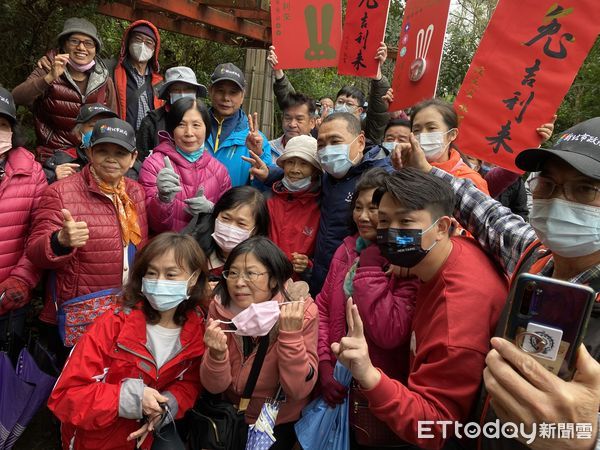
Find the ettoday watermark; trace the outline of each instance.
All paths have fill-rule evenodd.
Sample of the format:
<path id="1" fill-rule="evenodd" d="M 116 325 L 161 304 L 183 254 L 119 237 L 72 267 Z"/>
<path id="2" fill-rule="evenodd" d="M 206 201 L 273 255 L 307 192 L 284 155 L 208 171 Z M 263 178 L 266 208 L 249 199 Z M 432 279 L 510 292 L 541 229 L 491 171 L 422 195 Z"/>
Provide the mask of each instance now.
<path id="1" fill-rule="evenodd" d="M 507 438 L 512 439 L 521 439 L 530 445 L 536 438 L 545 439 L 591 439 L 593 428 L 591 423 L 534 423 L 530 429 L 526 428 L 525 424 L 518 424 L 511 422 L 501 423 L 499 419 L 481 425 L 475 422 L 463 423 L 452 421 L 418 421 L 418 439 L 431 439 L 437 437 L 434 433 L 439 431 L 441 438 L 445 439 L 451 436 L 455 436 L 460 439 L 464 437 L 471 439 L 476 439 L 482 436 L 489 439 Z"/>

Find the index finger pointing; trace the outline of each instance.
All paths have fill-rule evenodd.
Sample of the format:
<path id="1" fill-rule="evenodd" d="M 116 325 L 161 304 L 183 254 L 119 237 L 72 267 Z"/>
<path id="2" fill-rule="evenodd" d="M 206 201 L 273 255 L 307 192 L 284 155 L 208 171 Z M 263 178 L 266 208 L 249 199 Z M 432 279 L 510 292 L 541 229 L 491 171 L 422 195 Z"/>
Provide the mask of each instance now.
<path id="1" fill-rule="evenodd" d="M 348 327 L 348 331 L 347 335 L 349 336 L 353 336 L 354 334 L 354 323 L 352 311 L 353 302 L 351 297 L 347 299 L 346 308 L 346 318 Z"/>
<path id="2" fill-rule="evenodd" d="M 358 310 L 357 306 L 353 304 L 351 310 L 352 317 L 354 325 L 354 328 L 352 336 L 355 337 L 362 337 L 364 333 L 363 328 L 363 323 Z"/>

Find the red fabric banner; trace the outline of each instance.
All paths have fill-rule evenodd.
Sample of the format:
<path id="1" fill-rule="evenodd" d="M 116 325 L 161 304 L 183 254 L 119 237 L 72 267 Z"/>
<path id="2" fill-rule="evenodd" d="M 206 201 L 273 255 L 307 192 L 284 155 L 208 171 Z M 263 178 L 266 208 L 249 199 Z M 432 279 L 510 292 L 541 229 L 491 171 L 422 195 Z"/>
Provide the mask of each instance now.
<path id="1" fill-rule="evenodd" d="M 375 58 L 379 45 L 384 39 L 390 1 L 386 0 L 349 0 L 346 10 L 338 68 L 338 74 L 372 78 L 376 76 L 378 69 L 378 63 Z"/>
<path id="2" fill-rule="evenodd" d="M 524 149 L 537 147 L 542 140 L 535 130 L 542 124 L 550 121 L 570 87 L 579 69 L 600 31 L 600 10 L 597 0 L 533 0 L 500 0 L 471 64 L 455 102 L 455 107 L 460 119 L 459 134 L 457 144 L 462 152 L 520 173 L 514 164 L 515 157 Z"/>
<path id="3" fill-rule="evenodd" d="M 341 13 L 342 9 L 341 0 L 271 0 L 271 9 L 272 40 L 278 56 L 278 69 L 329 67 L 337 66 L 341 39 Z"/>
<path id="4" fill-rule="evenodd" d="M 436 90 L 450 3 L 450 0 L 408 0 L 405 11 L 399 39 L 395 70 L 392 85 L 394 92 L 394 101 L 390 106 L 390 111 L 395 111 L 409 107 L 425 99 L 434 97 Z"/>

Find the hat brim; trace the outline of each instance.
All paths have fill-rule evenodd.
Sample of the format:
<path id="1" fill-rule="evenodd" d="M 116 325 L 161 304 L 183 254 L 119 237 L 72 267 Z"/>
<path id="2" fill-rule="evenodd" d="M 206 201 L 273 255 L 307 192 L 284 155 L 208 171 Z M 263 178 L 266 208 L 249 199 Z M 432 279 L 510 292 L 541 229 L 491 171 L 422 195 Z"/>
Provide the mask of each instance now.
<path id="1" fill-rule="evenodd" d="M 102 43 L 98 37 L 93 36 L 89 34 L 89 30 L 77 29 L 69 29 L 71 30 L 64 31 L 60 33 L 57 37 L 58 42 L 65 36 L 77 33 L 83 34 L 90 37 L 96 44 L 98 52 L 102 47 Z"/>
<path id="2" fill-rule="evenodd" d="M 93 118 L 102 115 L 107 117 L 104 118 L 118 118 L 118 114 L 113 111 L 108 110 L 106 111 L 100 111 L 94 112 L 87 116 L 83 118 L 77 118 L 76 121 L 78 124 L 87 122 Z"/>
<path id="3" fill-rule="evenodd" d="M 238 81 L 234 79 L 227 77 L 222 77 L 215 80 L 212 80 L 212 85 L 214 85 L 222 81 L 230 81 L 237 85 L 241 90 L 245 90 L 245 86 L 243 85 Z"/>
<path id="4" fill-rule="evenodd" d="M 318 171 L 322 172 L 323 170 L 319 161 L 316 159 L 309 156 L 304 153 L 291 150 L 293 151 L 287 151 L 277 158 L 276 163 L 279 167 L 283 168 L 283 163 L 287 160 L 293 157 L 297 157 L 307 162 L 317 169 Z"/>
<path id="5" fill-rule="evenodd" d="M 207 98 L 208 94 L 208 90 L 204 85 L 197 83 L 195 84 L 187 81 L 177 80 L 172 80 L 162 84 L 158 89 L 158 97 L 163 100 L 167 101 L 169 100 L 167 96 L 169 87 L 175 83 L 182 83 L 191 86 L 195 87 L 197 91 L 197 97 L 203 98 Z"/>
<path id="6" fill-rule="evenodd" d="M 103 137 L 92 142 L 91 141 L 91 146 L 92 148 L 98 144 L 105 143 L 110 143 L 115 144 L 123 148 L 129 152 L 130 153 L 136 152 L 136 148 L 127 144 L 121 140 L 111 137 L 106 136 L 108 137 Z"/>
<path id="7" fill-rule="evenodd" d="M 538 172 L 542 170 L 544 165 L 550 157 L 555 156 L 562 160 L 573 167 L 578 171 L 585 175 L 595 179 L 600 179 L 600 162 L 588 156 L 571 151 L 567 151 L 539 148 L 533 148 L 522 151 L 515 159 L 515 163 L 518 168 L 527 172 Z"/>

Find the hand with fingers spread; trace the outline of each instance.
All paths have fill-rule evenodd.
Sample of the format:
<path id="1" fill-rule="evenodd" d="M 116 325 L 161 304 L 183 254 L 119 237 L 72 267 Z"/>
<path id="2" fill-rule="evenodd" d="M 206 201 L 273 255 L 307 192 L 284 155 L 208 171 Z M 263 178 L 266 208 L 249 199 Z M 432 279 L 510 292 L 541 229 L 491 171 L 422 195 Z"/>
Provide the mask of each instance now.
<path id="1" fill-rule="evenodd" d="M 248 149 L 253 152 L 259 156 L 261 156 L 263 152 L 263 138 L 258 129 L 258 113 L 256 112 L 251 115 L 248 115 L 249 131 L 245 144 Z"/>
<path id="2" fill-rule="evenodd" d="M 55 81 L 61 77 L 65 70 L 69 59 L 69 54 L 57 54 L 52 62 L 51 68 L 44 78 L 48 84 L 52 84 Z"/>
<path id="3" fill-rule="evenodd" d="M 281 308 L 279 320 L 279 329 L 282 331 L 287 331 L 292 332 L 297 331 L 301 331 L 303 327 L 304 317 L 304 299 L 294 301 L 281 305 Z"/>
<path id="4" fill-rule="evenodd" d="M 284 77 L 284 73 L 282 69 L 277 69 L 276 67 L 278 64 L 278 59 L 275 50 L 275 46 L 271 45 L 269 48 L 269 52 L 267 58 L 268 63 L 270 64 L 271 68 L 274 72 L 275 78 L 278 80 L 283 78 Z"/>
<path id="5" fill-rule="evenodd" d="M 214 207 L 214 203 L 207 199 L 204 195 L 204 187 L 200 187 L 197 192 L 195 197 L 192 197 L 184 200 L 187 206 L 183 210 L 192 216 L 204 213 L 211 213 Z"/>
<path id="6" fill-rule="evenodd" d="M 260 157 L 259 155 L 252 151 L 249 151 L 250 158 L 241 156 L 243 160 L 251 164 L 250 172 L 251 178 L 255 178 L 263 182 L 268 178 L 269 172 L 268 166 L 266 164 Z"/>
<path id="7" fill-rule="evenodd" d="M 164 156 L 164 162 L 165 166 L 158 174 L 156 181 L 159 197 L 160 200 L 164 203 L 171 203 L 175 198 L 178 192 L 182 190 L 180 183 L 180 176 L 175 172 L 168 156 Z"/>
<path id="8" fill-rule="evenodd" d="M 331 349 L 341 363 L 350 370 L 354 379 L 358 382 L 363 389 L 370 389 L 376 386 L 379 382 L 381 378 L 381 374 L 372 364 L 369 356 L 368 347 L 364 334 L 363 323 L 360 317 L 357 306 L 353 304 L 352 298 L 349 298 L 346 305 L 346 317 L 348 328 L 348 332 L 347 336 L 342 338 L 339 343 L 335 343 L 331 344 Z"/>
<path id="9" fill-rule="evenodd" d="M 348 388 L 337 381 L 334 376 L 334 367 L 335 361 L 332 362 L 328 361 L 321 361 L 319 364 L 319 381 L 321 388 L 321 393 L 324 400 L 330 407 L 334 407 L 339 404 L 341 404 L 346 397 L 348 392 Z"/>
<path id="10" fill-rule="evenodd" d="M 539 128 L 536 129 L 536 131 L 542 138 L 542 143 L 548 141 L 551 137 L 553 133 L 554 129 L 554 125 L 558 115 L 554 115 L 552 121 L 552 122 L 542 124 Z"/>
<path id="11" fill-rule="evenodd" d="M 594 448 L 598 410 L 600 405 L 600 364 L 590 356 L 583 344 L 578 349 L 575 377 L 570 382 L 566 382 L 547 370 L 531 356 L 520 350 L 513 344 L 501 338 L 493 338 L 491 342 L 493 348 L 486 357 L 486 367 L 483 374 L 485 386 L 491 397 L 491 406 L 502 422 L 524 423 L 528 430 L 533 424 L 550 423 L 591 423 L 593 430 L 590 439 L 556 439 L 537 439 L 527 446 L 533 449 L 580 449 Z"/>
<path id="12" fill-rule="evenodd" d="M 75 174 L 80 167 L 79 164 L 73 163 L 66 163 L 57 165 L 55 170 L 56 176 L 56 180 L 60 180 L 65 178 L 71 175 Z"/>
<path id="13" fill-rule="evenodd" d="M 391 160 L 393 167 L 397 170 L 406 167 L 410 167 L 415 168 L 427 173 L 431 171 L 432 167 L 428 161 L 419 143 L 413 133 L 411 133 L 409 139 L 410 143 L 398 143 L 391 155 Z"/>
<path id="14" fill-rule="evenodd" d="M 209 318 L 205 332 L 204 338 L 204 342 L 210 354 L 211 358 L 218 361 L 222 361 L 226 359 L 228 349 L 227 344 L 227 338 L 226 333 L 222 330 L 219 322 Z"/>
<path id="15" fill-rule="evenodd" d="M 309 260 L 308 256 L 300 253 L 293 252 L 292 255 L 292 260 L 293 270 L 297 273 L 302 273 L 308 268 Z"/>
<path id="16" fill-rule="evenodd" d="M 382 41 L 379 46 L 377 50 L 375 58 L 378 62 L 378 70 L 376 76 L 373 78 L 376 80 L 380 80 L 382 77 L 382 73 L 381 69 L 383 65 L 387 58 L 387 45 Z"/>
<path id="17" fill-rule="evenodd" d="M 394 99 L 394 97 L 393 88 L 389 88 L 384 96 L 382 96 L 382 98 L 383 102 L 386 104 L 388 111 L 390 106 L 393 103 Z"/>
<path id="18" fill-rule="evenodd" d="M 64 247 L 77 248 L 85 246 L 89 238 L 89 230 L 86 222 L 82 221 L 76 222 L 73 218 L 69 210 L 62 208 L 61 212 L 63 216 L 63 226 L 57 236 L 59 243 Z"/>

